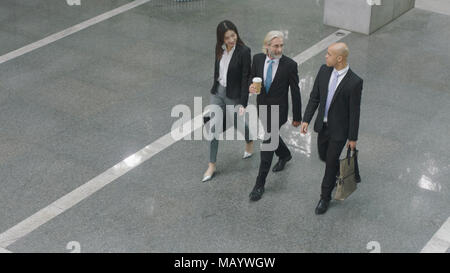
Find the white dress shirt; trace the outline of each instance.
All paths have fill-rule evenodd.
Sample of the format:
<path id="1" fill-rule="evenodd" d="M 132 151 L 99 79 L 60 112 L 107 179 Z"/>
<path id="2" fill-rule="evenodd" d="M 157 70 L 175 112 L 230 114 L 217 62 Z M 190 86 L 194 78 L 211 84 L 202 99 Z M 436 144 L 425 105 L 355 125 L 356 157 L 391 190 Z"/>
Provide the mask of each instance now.
<path id="1" fill-rule="evenodd" d="M 274 81 L 275 77 L 278 67 L 280 59 L 271 59 L 275 62 L 273 63 L 272 64 L 272 82 Z M 269 62 L 271 60 L 267 55 L 266 57 L 264 67 L 264 71 L 263 78 L 264 76 L 263 82 L 265 82 L 268 68 Z"/>
<path id="2" fill-rule="evenodd" d="M 333 81 L 336 73 L 336 71 L 338 75 L 337 86 L 336 84 L 336 89 L 338 88 L 341 82 L 347 73 L 349 69 L 349 65 L 347 63 L 347 65 L 344 69 L 340 70 L 339 71 L 334 68 L 331 74 L 329 82 L 328 90 L 330 90 L 332 81 Z M 325 117 L 324 120 L 324 122 L 327 122 L 327 117 Z"/>
<path id="3" fill-rule="evenodd" d="M 226 46 L 225 48 L 222 57 L 220 61 L 219 76 L 218 81 L 222 86 L 226 87 L 227 85 L 227 75 L 229 64 L 235 50 L 235 45 L 229 52 L 226 50 Z"/>

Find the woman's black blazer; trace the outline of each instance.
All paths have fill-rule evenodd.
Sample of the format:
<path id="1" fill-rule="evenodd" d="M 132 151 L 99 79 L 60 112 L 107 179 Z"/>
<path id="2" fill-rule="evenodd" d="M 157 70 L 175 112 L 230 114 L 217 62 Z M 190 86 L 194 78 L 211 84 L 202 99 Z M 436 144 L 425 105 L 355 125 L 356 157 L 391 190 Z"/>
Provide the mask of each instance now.
<path id="1" fill-rule="evenodd" d="M 237 44 L 229 65 L 227 75 L 227 81 L 226 94 L 228 98 L 235 99 L 239 99 L 240 104 L 246 107 L 248 102 L 249 90 L 248 92 L 249 84 L 248 86 L 251 67 L 251 49 L 244 45 Z M 213 85 L 211 89 L 211 93 L 214 94 L 217 92 L 218 80 L 219 76 L 220 60 L 216 56 L 215 65 L 214 76 L 214 80 Z"/>

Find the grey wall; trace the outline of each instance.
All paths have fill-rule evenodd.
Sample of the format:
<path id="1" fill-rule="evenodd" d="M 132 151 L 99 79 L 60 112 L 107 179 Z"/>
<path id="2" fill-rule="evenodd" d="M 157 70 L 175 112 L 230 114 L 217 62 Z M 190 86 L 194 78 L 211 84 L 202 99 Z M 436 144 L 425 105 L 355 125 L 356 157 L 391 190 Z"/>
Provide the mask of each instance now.
<path id="1" fill-rule="evenodd" d="M 407 11 L 414 7 L 415 0 L 378 0 L 382 5 L 369 5 L 367 0 L 325 0 L 324 5 L 324 24 L 360 33 L 369 34 L 373 32 L 400 16 Z"/>

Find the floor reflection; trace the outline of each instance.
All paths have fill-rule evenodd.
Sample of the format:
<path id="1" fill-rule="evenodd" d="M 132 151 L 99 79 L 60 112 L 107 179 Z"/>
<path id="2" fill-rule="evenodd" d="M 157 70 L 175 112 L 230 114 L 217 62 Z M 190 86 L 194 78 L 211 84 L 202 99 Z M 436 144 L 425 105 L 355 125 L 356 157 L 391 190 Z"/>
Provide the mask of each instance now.
<path id="1" fill-rule="evenodd" d="M 300 133 L 300 127 L 295 128 L 291 126 L 291 128 L 285 128 L 288 126 L 284 126 L 281 130 L 281 134 L 283 138 L 286 142 L 286 144 L 292 148 L 292 151 L 298 153 L 305 155 L 308 157 L 312 156 L 311 155 L 311 142 L 312 136 L 310 132 L 304 135 Z M 292 125 L 292 119 L 290 116 L 287 123 Z"/>
<path id="2" fill-rule="evenodd" d="M 422 156 L 425 160 L 421 163 L 419 163 L 419 166 L 414 168 L 412 166 L 406 168 L 406 172 L 401 172 L 398 178 L 401 180 L 404 179 L 411 179 L 412 181 L 416 180 L 419 188 L 435 192 L 441 192 L 443 188 L 441 183 L 438 180 L 442 177 L 444 173 L 448 171 L 448 166 L 440 167 L 438 161 L 432 157 L 431 153 L 426 153 Z M 415 175 L 419 175 L 419 179 L 413 177 L 418 177 Z M 417 170 L 417 172 L 411 171 L 413 170 Z"/>

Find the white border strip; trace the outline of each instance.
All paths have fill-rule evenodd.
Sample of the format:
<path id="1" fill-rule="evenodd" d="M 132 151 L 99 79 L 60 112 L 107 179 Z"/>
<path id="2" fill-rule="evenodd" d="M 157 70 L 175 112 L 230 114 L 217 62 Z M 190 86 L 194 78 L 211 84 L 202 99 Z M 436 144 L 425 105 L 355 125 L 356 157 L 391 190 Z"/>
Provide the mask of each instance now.
<path id="1" fill-rule="evenodd" d="M 421 253 L 445 253 L 450 247 L 450 216 L 445 223 L 442 226 L 434 235 L 421 251 Z"/>
<path id="2" fill-rule="evenodd" d="M 35 42 L 13 51 L 1 56 L 0 57 L 0 64 L 1 64 L 15 58 L 47 45 L 65 37 L 73 34 L 84 29 L 122 13 L 141 5 L 152 0 L 137 0 L 112 10 L 90 19 L 66 29 Z"/>
<path id="3" fill-rule="evenodd" d="M 12 253 L 12 252 L 4 248 L 1 248 L 0 246 L 0 253 Z"/>
<path id="4" fill-rule="evenodd" d="M 0 236 L 0 247 L 5 248 L 27 235 L 44 224 L 88 197 L 128 172 L 141 164 L 155 155 L 203 126 L 203 114 L 197 116 L 193 119 L 183 124 L 183 135 L 179 136 L 175 139 L 171 136 L 176 135 L 172 132 L 179 132 L 179 127 L 137 152 L 71 192 L 67 194 L 43 209 L 4 232 Z M 340 30 L 295 57 L 298 64 L 300 64 L 324 50 L 332 43 L 337 41 L 348 35 L 351 32 Z M 342 36 L 336 35 L 337 32 L 345 33 Z"/>

